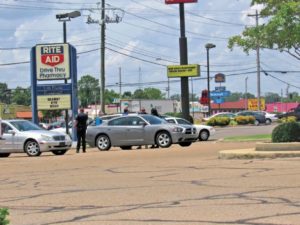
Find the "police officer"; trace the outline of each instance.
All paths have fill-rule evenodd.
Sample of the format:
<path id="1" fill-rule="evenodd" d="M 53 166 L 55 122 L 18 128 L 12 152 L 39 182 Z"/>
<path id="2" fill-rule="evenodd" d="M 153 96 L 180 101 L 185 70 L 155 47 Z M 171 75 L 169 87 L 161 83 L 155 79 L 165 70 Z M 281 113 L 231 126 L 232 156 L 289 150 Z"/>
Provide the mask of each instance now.
<path id="1" fill-rule="evenodd" d="M 86 139 L 86 133 L 87 125 L 88 115 L 84 113 L 84 109 L 82 107 L 80 110 L 80 113 L 77 115 L 75 123 L 75 126 L 77 130 L 77 136 L 78 140 L 77 141 L 77 146 L 76 151 L 78 154 L 80 149 L 81 143 L 82 140 L 82 150 L 85 154 L 86 150 L 86 142 L 85 137 Z"/>

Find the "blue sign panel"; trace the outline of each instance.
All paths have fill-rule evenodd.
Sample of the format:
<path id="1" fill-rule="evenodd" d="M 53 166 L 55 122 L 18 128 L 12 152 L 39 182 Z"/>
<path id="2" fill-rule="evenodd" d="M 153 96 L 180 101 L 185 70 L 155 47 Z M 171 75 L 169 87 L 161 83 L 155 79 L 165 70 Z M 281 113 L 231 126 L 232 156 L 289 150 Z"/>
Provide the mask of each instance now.
<path id="1" fill-rule="evenodd" d="M 225 102 L 224 98 L 215 98 L 214 101 L 214 103 L 219 104 L 224 103 Z"/>
<path id="2" fill-rule="evenodd" d="M 226 91 L 220 92 L 212 91 L 214 92 L 210 92 L 210 96 L 211 98 L 216 97 L 228 97 L 230 95 L 230 91 Z"/>
<path id="3" fill-rule="evenodd" d="M 36 89 L 37 91 L 37 95 L 49 95 L 66 94 L 71 94 L 72 90 L 72 85 L 70 84 L 48 84 L 46 85 L 37 85 Z"/>
<path id="4" fill-rule="evenodd" d="M 217 87 L 216 85 L 215 90 L 215 91 L 219 92 L 223 92 L 226 91 L 226 87 L 224 86 L 219 86 Z"/>

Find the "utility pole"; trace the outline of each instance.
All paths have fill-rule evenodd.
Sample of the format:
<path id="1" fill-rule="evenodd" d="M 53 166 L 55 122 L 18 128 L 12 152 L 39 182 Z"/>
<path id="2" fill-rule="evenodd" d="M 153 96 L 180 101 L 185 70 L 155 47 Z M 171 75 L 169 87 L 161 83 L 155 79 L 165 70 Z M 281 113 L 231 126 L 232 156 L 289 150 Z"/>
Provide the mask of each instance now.
<path id="1" fill-rule="evenodd" d="M 122 87 L 121 72 L 121 67 L 119 67 L 119 100 L 120 114 L 121 112 L 121 106 L 122 92 Z"/>
<path id="2" fill-rule="evenodd" d="M 184 3 L 179 3 L 180 24 L 180 34 L 181 34 L 179 39 L 180 55 L 180 65 L 187 65 L 188 63 L 188 54 L 187 43 L 187 39 L 185 35 L 185 20 Z M 188 77 L 181 77 L 181 103 L 183 119 L 184 118 L 188 120 L 190 115 L 189 108 L 189 82 Z"/>
<path id="3" fill-rule="evenodd" d="M 101 31 L 101 42 L 100 53 L 101 57 L 100 70 L 100 87 L 101 105 L 101 110 L 104 114 L 105 112 L 105 0 L 102 0 L 101 3 L 101 25 L 100 23 Z"/>
<path id="4" fill-rule="evenodd" d="M 139 88 L 141 94 L 142 92 L 141 77 L 141 67 L 139 67 Z M 141 111 L 141 95 L 139 98 L 139 111 Z"/>
<path id="5" fill-rule="evenodd" d="M 101 13 L 101 17 L 100 20 L 95 20 L 90 17 L 92 16 L 88 16 L 87 22 L 88 24 L 95 23 L 99 24 L 100 26 L 100 78 L 99 82 L 100 88 L 100 98 L 101 110 L 104 114 L 105 112 L 105 33 L 106 23 L 118 23 L 122 21 L 122 17 L 115 13 L 113 18 L 111 18 L 105 14 L 106 9 L 107 10 L 111 10 L 113 11 L 118 10 L 122 12 L 124 15 L 124 11 L 118 8 L 106 8 L 105 5 L 105 0 L 101 0 L 101 8 L 99 2 L 97 3 L 98 7 L 98 9 Z"/>
<path id="6" fill-rule="evenodd" d="M 258 111 L 262 110 L 261 109 L 261 101 L 260 103 L 261 95 L 260 78 L 260 46 L 260 41 L 259 36 L 257 39 L 256 51 L 256 55 L 257 71 L 257 97 Z M 255 16 L 256 20 L 256 28 L 258 28 L 259 22 L 259 15 L 257 9 L 255 14 L 249 14 L 250 17 Z M 258 32 L 258 36 L 261 35 Z"/>

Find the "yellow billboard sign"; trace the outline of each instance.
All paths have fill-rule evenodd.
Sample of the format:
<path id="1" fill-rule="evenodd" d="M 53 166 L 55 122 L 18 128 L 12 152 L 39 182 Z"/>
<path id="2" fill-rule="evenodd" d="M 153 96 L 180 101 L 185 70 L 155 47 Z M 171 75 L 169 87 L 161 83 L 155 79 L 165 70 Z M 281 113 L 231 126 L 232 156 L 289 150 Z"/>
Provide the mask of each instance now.
<path id="1" fill-rule="evenodd" d="M 71 95 L 39 95 L 41 96 L 37 96 L 37 101 L 38 109 L 41 110 L 51 110 L 66 109 L 70 109 L 71 107 Z"/>
<path id="2" fill-rule="evenodd" d="M 169 78 L 180 77 L 199 77 L 200 75 L 200 65 L 196 64 L 192 64 L 188 65 L 173 65 L 167 66 L 167 75 Z"/>
<path id="3" fill-rule="evenodd" d="M 258 110 L 258 103 L 257 99 L 248 99 L 248 110 L 254 110 L 252 111 Z M 265 99 L 261 98 L 260 101 L 260 108 L 261 110 L 265 110 Z"/>

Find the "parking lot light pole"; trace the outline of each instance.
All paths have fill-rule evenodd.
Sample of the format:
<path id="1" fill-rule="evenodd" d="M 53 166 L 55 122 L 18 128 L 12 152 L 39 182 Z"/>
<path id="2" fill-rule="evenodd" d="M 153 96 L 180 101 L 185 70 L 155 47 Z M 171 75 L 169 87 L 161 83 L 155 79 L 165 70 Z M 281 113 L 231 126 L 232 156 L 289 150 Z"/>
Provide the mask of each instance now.
<path id="1" fill-rule="evenodd" d="M 56 20 L 57 18 L 59 22 L 63 22 L 63 43 L 67 43 L 67 38 L 66 23 L 67 21 L 71 21 L 71 18 L 75 18 L 81 16 L 81 13 L 78 11 L 74 11 L 69 13 L 57 14 L 56 16 Z M 65 118 L 66 130 L 66 134 L 69 134 L 68 119 L 69 121 L 68 114 L 68 109 L 66 109 L 65 112 Z M 65 79 L 65 84 L 67 84 L 67 79 Z"/>
<path id="2" fill-rule="evenodd" d="M 211 43 L 207 43 L 205 46 L 205 47 L 207 51 L 207 82 L 208 98 L 208 116 L 210 116 L 211 112 L 210 94 L 210 73 L 209 58 L 209 49 L 217 47 L 216 46 L 216 45 Z"/>

